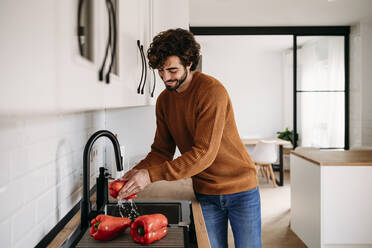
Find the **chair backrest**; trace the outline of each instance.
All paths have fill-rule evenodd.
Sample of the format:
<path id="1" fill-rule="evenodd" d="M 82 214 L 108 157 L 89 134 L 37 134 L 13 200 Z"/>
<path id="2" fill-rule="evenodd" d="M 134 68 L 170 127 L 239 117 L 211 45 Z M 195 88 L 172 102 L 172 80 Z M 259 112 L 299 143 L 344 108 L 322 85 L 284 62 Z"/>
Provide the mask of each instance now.
<path id="1" fill-rule="evenodd" d="M 260 140 L 256 145 L 252 153 L 251 157 L 254 162 L 258 164 L 271 164 L 276 162 L 277 158 L 276 145 L 276 141 L 274 141 Z"/>

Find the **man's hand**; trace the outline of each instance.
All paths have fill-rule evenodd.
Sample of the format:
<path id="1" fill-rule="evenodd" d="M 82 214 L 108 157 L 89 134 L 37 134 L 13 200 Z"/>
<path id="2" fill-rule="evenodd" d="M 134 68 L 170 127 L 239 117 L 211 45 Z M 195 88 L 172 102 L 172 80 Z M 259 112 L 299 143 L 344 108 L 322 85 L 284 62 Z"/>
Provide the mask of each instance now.
<path id="1" fill-rule="evenodd" d="M 117 197 L 118 200 L 120 200 L 144 189 L 147 185 L 151 183 L 151 180 L 147 169 L 143 169 L 137 170 L 138 169 L 133 169 L 129 171 L 122 177 L 121 181 L 122 180 L 127 181 L 123 188 L 120 191 Z"/>

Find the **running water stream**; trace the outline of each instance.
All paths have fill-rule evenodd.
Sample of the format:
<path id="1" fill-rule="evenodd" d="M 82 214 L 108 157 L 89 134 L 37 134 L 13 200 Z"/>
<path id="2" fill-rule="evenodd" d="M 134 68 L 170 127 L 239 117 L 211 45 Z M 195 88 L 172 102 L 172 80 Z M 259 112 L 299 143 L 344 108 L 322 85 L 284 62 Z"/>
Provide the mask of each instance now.
<path id="1" fill-rule="evenodd" d="M 119 211 L 121 217 L 125 217 L 129 218 L 133 221 L 140 215 L 138 211 L 138 208 L 132 199 L 128 200 L 123 199 L 118 201 Z"/>

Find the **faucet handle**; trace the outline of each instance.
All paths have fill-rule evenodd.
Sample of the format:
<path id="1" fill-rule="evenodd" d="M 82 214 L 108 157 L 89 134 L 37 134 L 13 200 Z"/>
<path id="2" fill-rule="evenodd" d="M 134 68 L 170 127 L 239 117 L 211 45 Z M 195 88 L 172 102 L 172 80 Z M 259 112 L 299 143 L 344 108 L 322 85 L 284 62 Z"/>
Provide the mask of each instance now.
<path id="1" fill-rule="evenodd" d="M 105 179 L 103 178 L 108 178 L 112 175 L 108 172 L 107 173 L 108 169 L 107 168 L 101 167 L 99 169 L 100 173 L 99 174 L 99 178 Z"/>
<path id="2" fill-rule="evenodd" d="M 105 169 L 104 167 L 104 176 L 106 177 L 110 177 L 111 175 L 111 174 L 106 167 Z"/>

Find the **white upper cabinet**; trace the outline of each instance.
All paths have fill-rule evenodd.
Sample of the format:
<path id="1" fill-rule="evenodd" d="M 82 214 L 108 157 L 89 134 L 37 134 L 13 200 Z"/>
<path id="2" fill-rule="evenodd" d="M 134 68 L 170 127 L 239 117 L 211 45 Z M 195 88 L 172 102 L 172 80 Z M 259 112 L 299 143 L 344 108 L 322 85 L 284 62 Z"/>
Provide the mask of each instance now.
<path id="1" fill-rule="evenodd" d="M 54 93 L 57 105 L 57 112 L 67 112 L 91 110 L 104 108 L 104 97 L 103 92 L 107 84 L 98 80 L 98 72 L 103 57 L 105 42 L 103 42 L 103 30 L 102 23 L 103 21 L 102 12 L 107 11 L 103 1 L 95 0 L 88 1 L 84 0 L 82 7 L 82 25 L 84 25 L 83 33 L 91 38 L 84 37 L 84 45 L 89 44 L 90 60 L 81 56 L 79 51 L 78 34 L 78 0 L 68 0 L 66 1 L 56 1 L 56 8 L 49 11 L 55 11 L 55 17 L 51 19 L 55 23 L 56 27 L 55 38 L 56 36 L 56 79 L 57 87 Z M 87 3 L 91 8 L 87 9 Z"/>
<path id="2" fill-rule="evenodd" d="M 56 79 L 56 34 L 55 15 L 54 11 L 57 7 L 57 1 L 23 1 L 21 5 L 18 1 L 5 0 L 7 1 L 1 1 L 0 8 L 0 68 L 1 73 L 0 90 L 0 115 L 10 115 L 28 112 L 28 113 L 37 112 L 41 113 L 56 110 L 56 104 L 55 93 L 57 88 Z"/>
<path id="3" fill-rule="evenodd" d="M 0 29 L 2 36 L 0 46 L 2 79 L 0 85 L 0 115 L 14 115 L 48 113 L 61 113 L 153 104 L 157 96 L 164 88 L 163 84 L 157 75 L 156 81 L 157 85 L 154 98 L 150 96 L 154 81 L 153 72 L 149 68 L 146 57 L 147 74 L 145 87 L 142 80 L 143 95 L 137 93 L 141 78 L 146 76 L 142 71 L 142 57 L 137 44 L 138 39 L 143 47 L 144 57 L 154 35 L 161 31 L 171 28 L 179 27 L 188 28 L 188 0 L 112 0 L 116 8 L 117 31 L 116 58 L 115 68 L 110 72 L 110 84 L 105 83 L 105 77 L 112 57 L 109 52 L 103 75 L 103 81 L 99 81 L 99 72 L 105 55 L 109 29 L 109 18 L 105 0 L 83 0 L 84 11 L 80 19 L 84 30 L 80 30 L 83 46 L 79 46 L 78 39 L 78 0 L 41 0 L 23 1 L 21 5 L 15 1 L 6 0 L 1 4 L 0 13 Z M 87 55 L 81 56 L 81 49 Z M 88 1 L 90 6 L 86 6 Z"/>
<path id="4" fill-rule="evenodd" d="M 142 19 L 146 14 L 147 6 L 145 0 L 128 0 L 124 1 L 117 1 L 117 28 L 118 32 L 117 41 L 117 51 L 118 75 L 112 75 L 110 84 L 106 87 L 104 92 L 105 98 L 105 107 L 110 108 L 146 105 L 148 96 L 146 89 L 143 90 L 144 94 L 137 93 L 138 87 L 141 91 L 143 82 L 140 87 L 141 78 L 141 74 L 144 79 L 145 70 L 142 74 L 142 57 L 138 45 L 138 40 L 142 46 L 145 36 L 145 20 Z"/>

